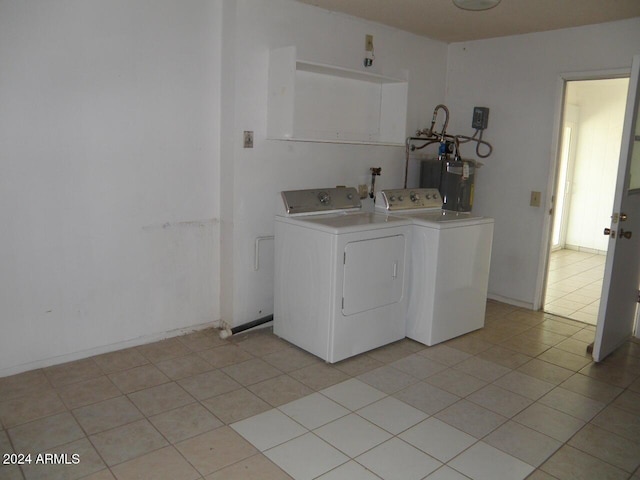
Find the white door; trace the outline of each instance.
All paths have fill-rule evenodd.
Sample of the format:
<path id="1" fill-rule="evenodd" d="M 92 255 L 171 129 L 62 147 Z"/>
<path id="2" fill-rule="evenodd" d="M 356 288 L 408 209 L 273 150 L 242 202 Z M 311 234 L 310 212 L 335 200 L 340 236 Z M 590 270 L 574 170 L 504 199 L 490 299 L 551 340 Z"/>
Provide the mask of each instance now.
<path id="1" fill-rule="evenodd" d="M 629 338 L 633 334 L 640 284 L 640 127 L 638 99 L 640 56 L 634 56 L 630 79 L 623 131 L 619 167 L 611 223 L 605 231 L 610 237 L 604 275 L 602 292 L 593 352 L 593 357 L 596 362 L 601 361 Z"/>
<path id="2" fill-rule="evenodd" d="M 404 284 L 404 272 L 405 238 L 402 234 L 394 236 L 356 241 L 347 243 L 344 250 L 344 272 L 342 310 L 343 315 L 347 316 L 399 302 L 403 298 Z"/>

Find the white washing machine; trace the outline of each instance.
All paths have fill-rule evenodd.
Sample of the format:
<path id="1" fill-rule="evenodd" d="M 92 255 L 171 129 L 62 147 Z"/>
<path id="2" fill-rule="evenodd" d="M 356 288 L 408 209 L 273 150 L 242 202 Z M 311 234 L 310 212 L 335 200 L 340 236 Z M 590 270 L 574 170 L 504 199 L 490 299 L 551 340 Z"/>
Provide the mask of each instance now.
<path id="1" fill-rule="evenodd" d="M 437 189 L 430 188 L 387 190 L 379 192 L 376 202 L 376 209 L 411 219 L 412 227 L 411 259 L 409 269 L 409 300 L 406 322 L 406 336 L 429 346 L 436 344 L 478 329 L 484 326 L 494 222 L 493 218 L 477 216 L 466 212 L 455 212 L 442 209 L 442 200 Z"/>
<path id="2" fill-rule="evenodd" d="M 404 338 L 407 297 L 406 265 L 410 247 L 411 221 L 406 218 L 391 216 L 383 213 L 363 212 L 357 191 L 353 188 L 332 188 L 326 189 L 287 191 L 281 193 L 284 211 L 276 216 L 275 229 L 274 334 L 325 360 L 332 363 Z"/>

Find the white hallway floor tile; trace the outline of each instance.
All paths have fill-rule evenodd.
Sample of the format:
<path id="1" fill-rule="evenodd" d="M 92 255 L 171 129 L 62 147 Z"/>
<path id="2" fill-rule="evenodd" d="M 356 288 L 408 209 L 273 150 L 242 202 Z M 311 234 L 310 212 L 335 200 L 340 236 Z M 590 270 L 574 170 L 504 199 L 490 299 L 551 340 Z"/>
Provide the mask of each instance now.
<path id="1" fill-rule="evenodd" d="M 428 417 L 427 414 L 393 397 L 386 397 L 381 400 L 363 408 L 356 412 L 363 417 L 389 432 L 396 435 L 415 425 Z"/>
<path id="2" fill-rule="evenodd" d="M 273 409 L 235 423 L 230 426 L 262 452 L 265 450 L 307 433 L 306 429 L 277 409 Z"/>
<path id="3" fill-rule="evenodd" d="M 318 478 L 318 480 L 379 480 L 379 477 L 363 467 L 363 466 L 352 460 L 334 469 Z"/>
<path id="4" fill-rule="evenodd" d="M 347 462 L 349 458 L 314 434 L 308 433 L 264 452 L 266 456 L 296 480 L 311 480 Z"/>
<path id="5" fill-rule="evenodd" d="M 582 252 L 574 250 L 564 249 L 552 252 L 550 256 L 546 295 L 544 311 L 594 325 L 596 324 L 601 291 L 606 255 Z"/>
<path id="6" fill-rule="evenodd" d="M 391 434 L 381 429 L 370 422 L 355 414 L 351 414 L 317 429 L 313 432 L 327 442 L 352 458 L 365 452 L 385 441 L 391 437 Z"/>
<path id="7" fill-rule="evenodd" d="M 475 480 L 517 480 L 526 478 L 535 468 L 481 441 L 477 443 L 463 453 L 451 462 L 450 466 Z"/>
<path id="8" fill-rule="evenodd" d="M 404 440 L 430 455 L 443 462 L 447 462 L 475 443 L 477 439 L 433 417 L 431 417 L 400 435 L 400 438 Z"/>
<path id="9" fill-rule="evenodd" d="M 350 413 L 350 411 L 337 403 L 321 394 L 317 392 L 279 407 L 281 411 L 310 430 L 320 427 Z"/>
<path id="10" fill-rule="evenodd" d="M 381 477 L 386 480 L 417 480 L 434 471 L 442 465 L 439 461 L 396 437 L 380 445 L 358 457 L 355 460 Z"/>
<path id="11" fill-rule="evenodd" d="M 389 396 L 355 379 L 351 379 L 319 392 L 230 425 L 240 434 L 296 480 L 311 479 L 321 475 L 323 479 L 381 478 L 385 480 L 400 480 L 421 479 L 439 469 L 446 462 L 450 467 L 441 471 L 434 478 L 455 478 L 461 474 L 473 479 L 514 480 L 526 477 L 535 467 L 480 441 L 476 438 L 397 399 Z M 325 394 L 352 407 L 348 410 L 329 399 Z"/>

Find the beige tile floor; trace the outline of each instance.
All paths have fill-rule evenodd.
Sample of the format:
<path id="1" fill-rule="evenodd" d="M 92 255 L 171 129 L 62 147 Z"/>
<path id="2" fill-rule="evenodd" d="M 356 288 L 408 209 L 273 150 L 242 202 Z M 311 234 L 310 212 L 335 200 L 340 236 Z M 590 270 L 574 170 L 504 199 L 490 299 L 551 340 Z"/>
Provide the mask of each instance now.
<path id="1" fill-rule="evenodd" d="M 586 324 L 489 301 L 484 329 L 430 348 L 406 339 L 330 366 L 276 337 L 269 328 L 222 341 L 210 330 L 0 379 L 0 451 L 8 461 L 11 453 L 32 455 L 31 465 L 0 465 L 0 479 L 219 479 L 431 479 L 629 479 L 640 480 L 640 344 L 630 341 L 598 366 L 585 353 L 595 329 Z M 66 454 L 69 465 L 36 464 L 37 453 Z"/>
<path id="2" fill-rule="evenodd" d="M 601 292 L 606 255 L 582 252 L 568 249 L 562 249 L 551 253 L 549 265 L 544 311 L 594 325 L 596 324 Z"/>

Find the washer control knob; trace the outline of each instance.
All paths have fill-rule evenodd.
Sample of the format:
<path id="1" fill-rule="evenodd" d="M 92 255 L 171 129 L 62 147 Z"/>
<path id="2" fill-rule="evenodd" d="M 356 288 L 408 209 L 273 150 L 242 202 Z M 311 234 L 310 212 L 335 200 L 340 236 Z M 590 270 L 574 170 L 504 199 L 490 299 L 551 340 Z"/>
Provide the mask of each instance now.
<path id="1" fill-rule="evenodd" d="M 323 191 L 318 194 L 318 198 L 321 204 L 325 205 L 329 203 L 331 199 L 330 195 L 326 192 Z"/>
<path id="2" fill-rule="evenodd" d="M 420 200 L 420 195 L 414 192 L 411 192 L 410 195 L 410 199 L 412 202 L 416 202 Z"/>
<path id="3" fill-rule="evenodd" d="M 347 195 L 347 199 L 351 200 L 353 199 L 353 195 L 352 193 L 348 193 Z"/>
<path id="4" fill-rule="evenodd" d="M 396 200 L 396 197 L 393 195 L 392 194 L 389 198 L 389 202 L 390 201 L 392 202 Z"/>
<path id="5" fill-rule="evenodd" d="M 401 194 L 399 197 L 398 195 L 398 199 L 401 203 L 404 199 L 404 198 Z"/>
<path id="6" fill-rule="evenodd" d="M 438 194 L 436 193 L 433 194 L 433 199 L 437 199 L 438 198 Z"/>
<path id="7" fill-rule="evenodd" d="M 426 194 L 425 197 L 428 201 L 431 197 L 431 196 L 430 194 Z"/>

